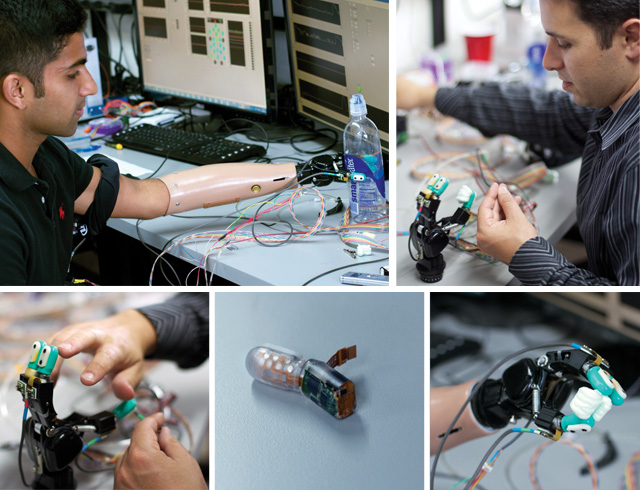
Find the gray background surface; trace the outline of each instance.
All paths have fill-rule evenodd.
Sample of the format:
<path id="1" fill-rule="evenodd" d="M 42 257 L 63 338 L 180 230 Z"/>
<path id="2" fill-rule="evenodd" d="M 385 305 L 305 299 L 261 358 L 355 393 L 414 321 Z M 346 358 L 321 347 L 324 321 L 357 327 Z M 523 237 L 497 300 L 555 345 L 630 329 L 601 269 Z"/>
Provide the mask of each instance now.
<path id="1" fill-rule="evenodd" d="M 424 294 L 418 293 L 215 293 L 215 429 L 216 487 L 224 490 L 269 489 L 351 489 L 386 488 L 423 489 L 424 483 Z M 354 414 L 342 420 L 335 419 L 300 394 L 271 387 L 253 380 L 245 369 L 245 357 L 250 349 L 265 342 L 297 351 L 305 357 L 327 361 L 339 348 L 357 344 L 357 357 L 337 369 L 355 383 L 357 408 Z"/>

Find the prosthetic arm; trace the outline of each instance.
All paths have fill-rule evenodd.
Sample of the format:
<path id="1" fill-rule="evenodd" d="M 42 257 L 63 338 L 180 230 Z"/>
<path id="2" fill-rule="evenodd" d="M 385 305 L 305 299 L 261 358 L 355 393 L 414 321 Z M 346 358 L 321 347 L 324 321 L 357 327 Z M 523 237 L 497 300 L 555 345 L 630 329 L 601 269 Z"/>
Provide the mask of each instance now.
<path id="1" fill-rule="evenodd" d="M 441 281 L 446 264 L 441 253 L 449 241 L 449 233 L 452 228 L 466 224 L 471 215 L 470 208 L 475 198 L 475 193 L 470 187 L 463 185 L 457 196 L 460 206 L 453 215 L 438 220 L 436 216 L 440 203 L 440 197 L 447 187 L 449 183 L 448 179 L 435 173 L 427 183 L 426 188 L 416 197 L 418 213 L 410 228 L 409 248 L 412 244 L 417 251 L 416 257 L 412 256 L 417 262 L 416 266 L 421 280 L 430 283 Z"/>
<path id="2" fill-rule="evenodd" d="M 72 489 L 77 487 L 70 464 L 86 447 L 82 438 L 85 432 L 92 432 L 102 438 L 116 429 L 116 421 L 124 417 L 136 407 L 135 399 L 123 402 L 112 411 L 103 411 L 93 415 L 86 416 L 75 412 L 65 419 L 59 418 L 53 405 L 53 395 L 54 383 L 49 379 L 58 357 L 57 347 L 48 345 L 43 341 L 36 341 L 32 346 L 28 366 L 20 376 L 16 388 L 21 393 L 25 406 L 23 421 L 23 429 L 20 447 L 25 443 L 30 457 L 33 462 L 34 477 L 31 483 L 32 488 Z M 21 450 L 19 456 L 19 465 L 22 473 Z M 27 418 L 28 411 L 32 417 Z"/>
<path id="3" fill-rule="evenodd" d="M 284 190 L 302 182 L 307 181 L 317 186 L 326 186 L 333 182 L 345 182 L 349 180 L 364 180 L 363 174 L 346 172 L 342 154 L 336 155 L 323 155 L 300 164 L 288 163 L 273 165 L 258 163 L 235 163 L 208 165 L 169 174 L 159 178 L 167 187 L 170 195 L 170 203 L 164 215 L 173 214 L 193 209 L 209 207 L 232 203 Z"/>

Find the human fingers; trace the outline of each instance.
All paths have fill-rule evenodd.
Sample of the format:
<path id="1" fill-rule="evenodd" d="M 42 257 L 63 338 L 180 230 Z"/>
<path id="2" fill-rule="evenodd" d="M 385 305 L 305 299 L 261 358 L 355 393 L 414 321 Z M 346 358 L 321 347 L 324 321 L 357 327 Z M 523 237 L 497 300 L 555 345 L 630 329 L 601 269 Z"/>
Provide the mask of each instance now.
<path id="1" fill-rule="evenodd" d="M 518 203 L 514 197 L 508 189 L 505 184 L 500 184 L 498 191 L 498 201 L 506 219 L 519 217 L 523 214 Z"/>
<path id="2" fill-rule="evenodd" d="M 77 335 L 90 324 L 83 323 L 71 325 L 57 332 L 47 340 L 47 344 L 57 346 L 59 354 L 58 360 L 51 374 L 51 381 L 56 382 L 64 360 L 74 356 L 81 352 L 90 352 L 89 347 L 83 347 L 89 343 L 89 339 L 81 339 L 82 335 Z"/>
<path id="3" fill-rule="evenodd" d="M 136 363 L 131 366 L 118 372 L 113 378 L 112 383 L 112 389 L 117 398 L 124 400 L 129 400 L 135 396 L 135 388 L 140 382 L 142 378 L 142 364 Z"/>
<path id="4" fill-rule="evenodd" d="M 122 342 L 118 342 L 113 339 L 106 339 L 103 331 L 95 331 L 97 351 L 96 349 L 93 357 L 81 375 L 81 382 L 86 385 L 91 386 L 95 384 L 107 375 L 115 370 L 125 369 L 134 364 L 135 360 L 129 358 L 129 352 L 126 344 Z"/>
<path id="5" fill-rule="evenodd" d="M 500 203 L 499 199 L 496 199 L 495 202 L 493 210 L 494 216 L 494 220 L 497 222 L 505 220 L 506 218 L 504 211 Z"/>
<path id="6" fill-rule="evenodd" d="M 158 438 L 161 450 L 172 459 L 179 460 L 185 457 L 190 457 L 189 453 L 173 435 L 168 427 L 163 427 L 160 431 Z"/>
<path id="7" fill-rule="evenodd" d="M 478 222 L 484 225 L 490 225 L 500 218 L 496 211 L 496 205 L 498 204 L 497 197 L 497 192 L 498 188 L 497 184 L 493 184 L 489 189 L 479 206 L 478 213 Z"/>
<path id="8" fill-rule="evenodd" d="M 132 433 L 131 438 L 130 450 L 140 451 L 146 454 L 148 454 L 153 451 L 158 451 L 160 448 L 158 440 L 158 435 L 160 430 L 164 423 L 164 416 L 160 411 L 146 417 L 136 425 Z"/>

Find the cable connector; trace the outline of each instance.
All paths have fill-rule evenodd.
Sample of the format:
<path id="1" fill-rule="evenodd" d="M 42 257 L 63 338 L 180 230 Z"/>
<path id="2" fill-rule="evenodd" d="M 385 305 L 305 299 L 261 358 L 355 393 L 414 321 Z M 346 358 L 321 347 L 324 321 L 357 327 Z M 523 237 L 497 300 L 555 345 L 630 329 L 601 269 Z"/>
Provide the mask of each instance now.
<path id="1" fill-rule="evenodd" d="M 356 345 L 351 346 L 343 348 L 339 350 L 327 361 L 327 365 L 333 368 L 334 367 L 339 366 L 345 363 L 349 360 L 354 359 L 357 355 L 356 349 Z"/>
<path id="2" fill-rule="evenodd" d="M 483 471 L 486 473 L 488 473 L 492 471 L 494 466 L 494 461 L 490 462 L 485 462 L 482 467 L 482 471 Z"/>

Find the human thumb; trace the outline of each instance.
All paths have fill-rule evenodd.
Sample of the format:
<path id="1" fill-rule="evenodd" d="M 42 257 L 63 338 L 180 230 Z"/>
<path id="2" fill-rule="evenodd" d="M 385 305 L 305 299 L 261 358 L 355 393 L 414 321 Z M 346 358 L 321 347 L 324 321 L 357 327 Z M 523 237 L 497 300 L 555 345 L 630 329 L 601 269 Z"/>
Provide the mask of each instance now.
<path id="1" fill-rule="evenodd" d="M 142 372 L 138 364 L 122 370 L 113 377 L 112 388 L 115 395 L 122 400 L 129 400 L 135 396 L 135 389 L 141 380 L 142 376 Z"/>
<path id="2" fill-rule="evenodd" d="M 189 454 L 188 452 L 176 438 L 173 435 L 168 427 L 163 427 L 159 434 L 158 440 L 161 449 L 166 455 L 175 460 L 177 460 L 184 456 Z"/>
<path id="3" fill-rule="evenodd" d="M 521 214 L 522 212 L 518 204 L 508 189 L 506 185 L 500 184 L 498 191 L 498 200 L 506 218 L 514 217 L 516 214 Z"/>

